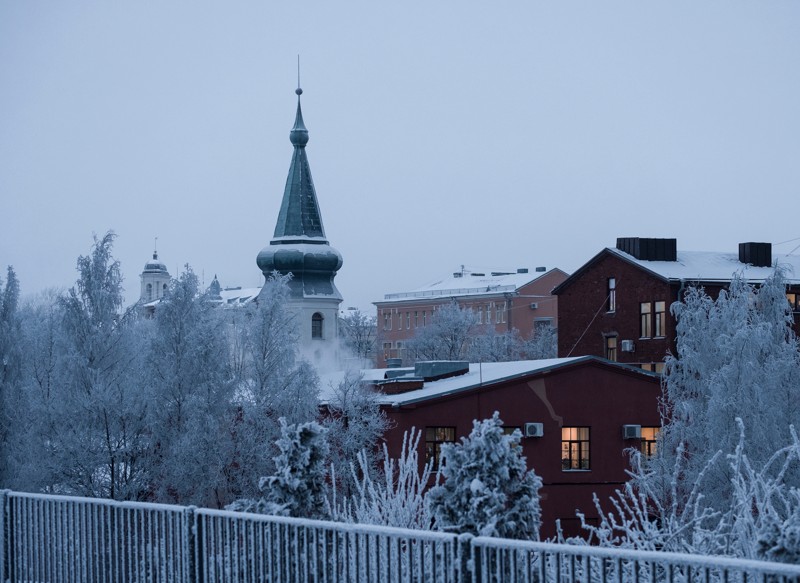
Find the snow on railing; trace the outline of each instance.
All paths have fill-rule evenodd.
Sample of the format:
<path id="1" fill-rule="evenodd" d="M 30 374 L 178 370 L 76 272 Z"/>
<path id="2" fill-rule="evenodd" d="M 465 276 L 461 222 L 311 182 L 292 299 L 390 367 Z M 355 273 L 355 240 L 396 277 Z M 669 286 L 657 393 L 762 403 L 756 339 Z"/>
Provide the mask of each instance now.
<path id="1" fill-rule="evenodd" d="M 0 491 L 0 582 L 46 581 L 116 583 L 185 582 L 208 583 L 252 583 L 264 581 L 339 582 L 377 581 L 382 582 L 603 581 L 800 581 L 800 566 L 713 557 L 519 541 L 396 528 L 309 520 L 177 506 Z"/>

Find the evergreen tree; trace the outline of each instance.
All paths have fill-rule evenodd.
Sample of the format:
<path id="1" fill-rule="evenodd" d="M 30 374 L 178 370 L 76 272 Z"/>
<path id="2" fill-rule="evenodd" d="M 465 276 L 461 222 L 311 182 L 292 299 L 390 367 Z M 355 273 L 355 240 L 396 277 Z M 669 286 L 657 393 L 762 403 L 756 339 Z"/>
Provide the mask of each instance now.
<path id="1" fill-rule="evenodd" d="M 22 375 L 21 330 L 18 313 L 19 285 L 14 269 L 9 265 L 5 285 L 0 277 L 0 485 L 9 483 L 11 470 L 10 451 L 11 429 L 16 409 L 15 402 L 17 398 Z"/>
<path id="2" fill-rule="evenodd" d="M 444 444 L 441 451 L 443 483 L 431 489 L 427 497 L 437 528 L 445 531 L 487 536 L 532 540 L 538 539 L 541 517 L 538 492 L 542 484 L 541 479 L 531 470 L 527 470 L 525 457 L 521 454 L 520 435 L 518 430 L 509 435 L 504 433 L 502 421 L 496 411 L 492 418 L 474 422 L 471 434 L 456 444 Z"/>

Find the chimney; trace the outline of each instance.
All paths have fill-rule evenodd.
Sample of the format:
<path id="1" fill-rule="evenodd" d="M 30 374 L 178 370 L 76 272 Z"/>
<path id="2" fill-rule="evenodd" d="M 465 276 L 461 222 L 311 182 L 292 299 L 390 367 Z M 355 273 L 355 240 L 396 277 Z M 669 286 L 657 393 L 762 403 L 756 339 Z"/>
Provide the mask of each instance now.
<path id="1" fill-rule="evenodd" d="M 759 242 L 747 242 L 739 244 L 739 262 L 749 264 L 755 267 L 771 267 L 772 263 L 771 250 L 771 243 Z"/>
<path id="2" fill-rule="evenodd" d="M 528 268 L 518 268 L 517 271 L 518 274 L 525 274 L 529 272 Z"/>
<path id="3" fill-rule="evenodd" d="M 677 261 L 676 238 L 650 238 L 628 237 L 626 238 L 618 238 L 616 248 L 631 255 L 637 259 L 651 261 Z"/>

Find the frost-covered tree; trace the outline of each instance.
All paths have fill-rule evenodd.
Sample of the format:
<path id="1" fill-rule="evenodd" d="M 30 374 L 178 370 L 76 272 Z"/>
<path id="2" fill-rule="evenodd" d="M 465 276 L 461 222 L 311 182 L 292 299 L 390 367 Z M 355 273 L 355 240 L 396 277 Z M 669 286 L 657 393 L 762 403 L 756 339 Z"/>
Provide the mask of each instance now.
<path id="1" fill-rule="evenodd" d="M 533 471 L 527 469 L 520 443 L 521 435 L 518 430 L 509 435 L 504 433 L 502 421 L 496 411 L 492 418 L 474 422 L 472 432 L 459 443 L 443 445 L 441 450 L 443 483 L 431 489 L 427 497 L 437 528 L 445 531 L 487 536 L 532 540 L 538 540 L 541 517 L 538 492 L 542 484 L 541 479 Z"/>
<path id="2" fill-rule="evenodd" d="M 331 453 L 330 461 L 339 480 L 339 489 L 343 495 L 349 492 L 354 484 L 348 468 L 359 454 L 368 468 L 375 469 L 380 451 L 377 445 L 389 426 L 388 420 L 380 407 L 379 394 L 362 383 L 362 375 L 354 371 L 347 371 L 341 381 L 330 389 L 326 408 L 327 412 L 323 423 L 328 429 L 328 437 Z"/>
<path id="3" fill-rule="evenodd" d="M 294 316 L 288 306 L 288 277 L 275 273 L 269 277 L 255 304 L 247 308 L 239 329 L 242 334 L 240 345 L 241 376 L 237 380 L 236 401 L 238 413 L 235 429 L 236 456 L 229 470 L 232 480 L 241 487 L 233 494 L 238 497 L 254 497 L 258 494 L 254 477 L 266 475 L 272 470 L 272 458 L 276 452 L 273 445 L 279 437 L 279 418 L 284 418 L 289 425 L 315 420 L 318 415 L 319 378 L 312 366 L 298 357 L 298 332 Z"/>
<path id="4" fill-rule="evenodd" d="M 220 331 L 221 318 L 225 315 L 213 305 L 206 293 L 201 293 L 197 276 L 187 265 L 185 271 L 171 282 L 168 291 L 157 307 L 153 321 L 154 328 L 146 368 L 153 398 L 155 423 L 153 436 L 154 450 L 152 487 L 159 500 L 219 507 L 228 502 L 228 469 L 235 452 L 231 430 L 236 414 L 232 404 L 234 385 L 229 375 L 226 338 Z"/>
<path id="5" fill-rule="evenodd" d="M 10 450 L 11 428 L 16 409 L 15 405 L 22 374 L 21 329 L 18 312 L 19 292 L 19 283 L 13 268 L 9 265 L 5 285 L 0 277 L 0 484 L 8 483 L 10 475 L 10 463 L 9 454 Z"/>
<path id="6" fill-rule="evenodd" d="M 357 309 L 349 312 L 340 319 L 339 331 L 344 341 L 344 345 L 359 361 L 361 366 L 368 366 L 374 363 L 376 348 L 377 324 L 376 317 L 365 314 Z"/>
<path id="7" fill-rule="evenodd" d="M 261 478 L 259 482 L 260 498 L 256 500 L 248 499 L 240 499 L 230 506 L 231 509 L 287 516 L 320 519 L 329 517 L 329 506 L 326 496 L 326 463 L 328 452 L 328 446 L 326 438 L 327 430 L 315 421 L 297 424 L 288 424 L 282 417 L 279 421 L 280 427 L 280 436 L 277 442 L 279 453 L 274 459 L 275 470 L 272 474 Z"/>
<path id="8" fill-rule="evenodd" d="M 663 428 L 659 438 L 657 455 L 647 461 L 634 452 L 630 483 L 611 500 L 613 512 L 602 513 L 599 526 L 585 525 L 599 544 L 790 561 L 800 553 L 800 544 L 793 533 L 800 534 L 800 447 L 795 431 L 800 405 L 800 359 L 782 272 L 778 270 L 760 286 L 752 286 L 738 277 L 715 300 L 700 289 L 689 288 L 683 301 L 671 307 L 677 318 L 677 356 L 668 356 L 664 377 Z"/>
<path id="9" fill-rule="evenodd" d="M 44 320 L 34 325 L 31 331 L 41 331 L 43 338 L 29 338 L 28 345 L 56 351 L 57 356 L 37 353 L 28 367 L 36 375 L 28 378 L 27 385 L 31 406 L 37 416 L 25 436 L 26 448 L 40 456 L 30 461 L 23 473 L 38 489 L 90 496 L 120 499 L 136 499 L 146 496 L 148 487 L 147 466 L 151 432 L 150 397 L 143 388 L 141 374 L 147 334 L 140 328 L 135 310 L 123 310 L 122 277 L 119 264 L 112 256 L 114 233 L 108 233 L 101 238 L 96 238 L 90 254 L 78 258 L 77 267 L 79 276 L 75 286 L 64 295 L 59 296 L 52 308 L 57 316 L 56 323 L 43 311 Z"/>
<path id="10" fill-rule="evenodd" d="M 440 307 L 434 312 L 428 325 L 416 329 L 414 338 L 408 341 L 406 345 L 409 355 L 416 360 L 457 360 L 464 357 L 469 344 L 470 339 L 478 325 L 476 316 L 470 308 L 462 308 L 457 302 L 453 301 Z"/>
<path id="11" fill-rule="evenodd" d="M 735 452 L 739 437 L 736 419 L 741 417 L 747 432 L 748 458 L 756 469 L 760 468 L 787 439 L 790 425 L 800 426 L 800 354 L 792 326 L 793 318 L 785 294 L 785 278 L 779 269 L 760 286 L 751 285 L 738 276 L 732 279 L 729 289 L 721 291 L 716 301 L 701 289 L 689 288 L 683 301 L 673 304 L 671 309 L 677 320 L 677 355 L 666 358 L 664 380 L 663 427 L 659 442 L 659 455 L 653 462 L 654 466 L 662 465 L 662 473 L 668 475 L 674 466 L 679 444 L 686 461 L 682 480 L 688 492 L 701 471 L 706 471 L 705 496 L 707 503 L 718 508 L 727 508 L 731 489 L 731 469 L 724 463 L 706 469 L 709 443 L 726 455 Z"/>

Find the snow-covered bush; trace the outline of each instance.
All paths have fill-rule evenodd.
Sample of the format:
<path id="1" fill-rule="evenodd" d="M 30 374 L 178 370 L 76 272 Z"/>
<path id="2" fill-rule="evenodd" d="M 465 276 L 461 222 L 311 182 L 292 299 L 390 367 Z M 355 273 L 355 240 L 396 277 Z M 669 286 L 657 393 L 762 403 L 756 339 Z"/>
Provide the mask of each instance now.
<path id="1" fill-rule="evenodd" d="M 443 445 L 441 452 L 442 466 L 440 470 L 444 482 L 428 491 L 427 499 L 437 528 L 445 531 L 497 537 L 538 540 L 541 517 L 538 492 L 542 484 L 541 479 L 531 470 L 527 470 L 525 457 L 521 453 L 519 430 L 509 435 L 504 433 L 502 421 L 496 411 L 492 418 L 474 422 L 472 432 L 459 443 Z"/>
<path id="2" fill-rule="evenodd" d="M 421 433 L 412 428 L 410 432 L 404 432 L 401 454 L 398 459 L 391 458 L 384 443 L 383 450 L 383 463 L 380 469 L 374 468 L 363 450 L 357 455 L 358 465 L 350 468 L 355 489 L 353 494 L 338 501 L 339 488 L 336 479 L 332 503 L 335 520 L 416 529 L 431 529 L 432 517 L 425 502 L 425 491 L 433 472 L 432 462 L 426 464 L 422 472 L 419 472 L 418 449 Z"/>
<path id="3" fill-rule="evenodd" d="M 329 514 L 326 496 L 326 460 L 328 453 L 328 445 L 326 439 L 327 430 L 315 421 L 298 424 L 287 424 L 284 418 L 280 418 L 280 438 L 276 441 L 280 452 L 274 459 L 276 473 L 260 478 L 259 486 L 262 496 L 259 500 L 241 499 L 229 506 L 230 509 L 287 516 L 318 519 L 327 518 Z"/>

